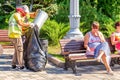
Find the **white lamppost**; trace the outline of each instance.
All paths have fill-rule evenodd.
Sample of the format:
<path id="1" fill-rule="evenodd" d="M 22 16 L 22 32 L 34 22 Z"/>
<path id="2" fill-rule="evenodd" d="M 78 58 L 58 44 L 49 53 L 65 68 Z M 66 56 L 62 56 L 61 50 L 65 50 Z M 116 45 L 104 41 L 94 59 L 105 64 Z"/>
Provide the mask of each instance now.
<path id="1" fill-rule="evenodd" d="M 79 8 L 79 0 L 70 0 L 70 15 L 68 16 L 70 21 L 70 28 L 69 32 L 67 32 L 66 36 L 63 38 L 77 39 L 75 38 L 83 39 L 83 35 L 81 31 L 79 29 L 80 24 L 79 20 L 80 22 Z"/>

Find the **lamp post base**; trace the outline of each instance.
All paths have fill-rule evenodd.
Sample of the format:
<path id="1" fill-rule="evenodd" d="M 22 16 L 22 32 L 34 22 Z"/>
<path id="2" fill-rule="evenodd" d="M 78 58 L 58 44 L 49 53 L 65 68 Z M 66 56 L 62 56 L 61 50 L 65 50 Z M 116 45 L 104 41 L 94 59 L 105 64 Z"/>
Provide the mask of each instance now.
<path id="1" fill-rule="evenodd" d="M 82 39 L 82 41 L 84 37 L 82 33 L 82 32 L 79 31 L 79 29 L 74 29 L 76 30 L 70 30 L 64 38 L 65 39 Z"/>

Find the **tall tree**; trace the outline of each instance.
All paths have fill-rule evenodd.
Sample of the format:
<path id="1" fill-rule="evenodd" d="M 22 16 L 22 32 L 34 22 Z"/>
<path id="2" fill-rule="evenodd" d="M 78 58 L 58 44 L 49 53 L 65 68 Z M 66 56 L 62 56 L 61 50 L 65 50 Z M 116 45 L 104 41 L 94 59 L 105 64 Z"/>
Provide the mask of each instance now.
<path id="1" fill-rule="evenodd" d="M 118 20 L 120 20 L 120 0 L 97 0 L 98 2 L 98 4 L 97 9 L 101 11 L 102 13 L 111 18 L 115 21 Z"/>

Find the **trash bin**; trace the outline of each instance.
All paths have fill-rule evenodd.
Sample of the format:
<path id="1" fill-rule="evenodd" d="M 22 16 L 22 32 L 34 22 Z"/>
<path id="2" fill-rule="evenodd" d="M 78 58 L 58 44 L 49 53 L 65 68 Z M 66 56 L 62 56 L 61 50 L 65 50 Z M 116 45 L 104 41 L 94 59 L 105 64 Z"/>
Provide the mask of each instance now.
<path id="1" fill-rule="evenodd" d="M 41 10 L 40 10 L 35 18 L 33 22 L 39 29 L 37 30 L 40 30 L 43 24 L 44 24 L 48 17 L 48 14 L 45 12 Z"/>
<path id="2" fill-rule="evenodd" d="M 43 49 L 43 50 L 46 54 L 48 51 L 48 40 L 46 39 L 40 39 Z"/>

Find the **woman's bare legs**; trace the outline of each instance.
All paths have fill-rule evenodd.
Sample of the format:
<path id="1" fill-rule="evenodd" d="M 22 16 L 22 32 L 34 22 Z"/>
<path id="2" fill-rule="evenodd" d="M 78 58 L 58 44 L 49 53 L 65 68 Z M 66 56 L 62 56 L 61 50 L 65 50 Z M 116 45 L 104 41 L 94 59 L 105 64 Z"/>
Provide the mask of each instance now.
<path id="1" fill-rule="evenodd" d="M 100 50 L 99 55 L 97 58 L 97 61 L 100 62 L 102 57 L 104 53 L 105 52 L 101 51 Z"/>
<path id="2" fill-rule="evenodd" d="M 109 63 L 108 62 L 106 58 L 106 56 L 104 52 L 105 51 L 101 51 L 100 50 L 99 55 L 97 59 L 100 59 L 98 60 L 102 59 L 103 63 L 105 66 L 108 73 L 109 74 L 113 75 L 113 72 L 111 68 Z"/>

